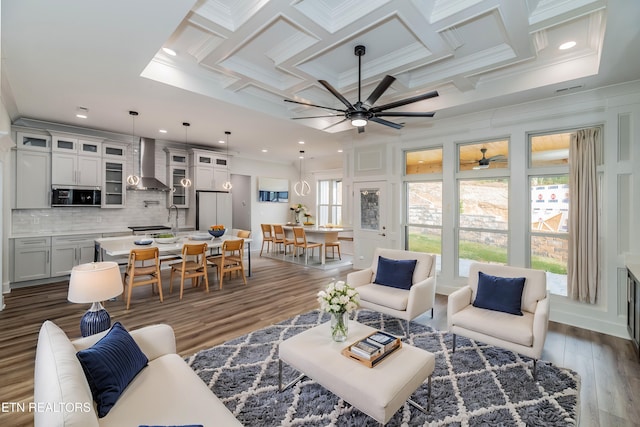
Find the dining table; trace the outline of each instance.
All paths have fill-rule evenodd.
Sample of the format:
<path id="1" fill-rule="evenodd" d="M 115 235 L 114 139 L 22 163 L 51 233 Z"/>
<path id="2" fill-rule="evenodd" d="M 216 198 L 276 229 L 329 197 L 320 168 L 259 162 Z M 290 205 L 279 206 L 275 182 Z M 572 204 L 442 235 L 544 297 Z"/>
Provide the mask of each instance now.
<path id="1" fill-rule="evenodd" d="M 181 256 L 182 248 L 185 244 L 207 243 L 208 249 L 211 253 L 221 250 L 224 241 L 229 240 L 237 240 L 239 237 L 232 235 L 225 235 L 215 238 L 205 231 L 197 231 L 183 234 L 178 234 L 176 242 L 166 243 L 161 243 L 152 237 L 137 235 L 102 238 L 95 240 L 95 248 L 94 261 L 101 261 L 127 257 L 132 249 L 152 247 L 157 247 L 161 258 L 171 256 Z M 244 242 L 247 247 L 247 276 L 251 277 L 251 252 L 250 247 L 252 240 L 251 238 L 244 238 Z"/>
<path id="2" fill-rule="evenodd" d="M 307 226 L 292 224 L 284 224 L 283 228 L 287 237 L 293 238 L 293 227 L 302 227 L 304 230 L 308 241 L 322 244 L 321 251 L 321 264 L 326 265 L 326 260 L 325 243 L 337 242 L 339 233 L 344 232 L 351 232 L 353 229 L 349 227 L 326 226 L 312 225 L 305 225 Z"/>

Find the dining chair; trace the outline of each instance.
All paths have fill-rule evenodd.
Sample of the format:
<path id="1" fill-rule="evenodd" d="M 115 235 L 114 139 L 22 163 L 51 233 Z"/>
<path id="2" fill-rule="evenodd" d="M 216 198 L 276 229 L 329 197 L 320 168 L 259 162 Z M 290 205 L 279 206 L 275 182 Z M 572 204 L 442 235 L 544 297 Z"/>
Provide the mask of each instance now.
<path id="1" fill-rule="evenodd" d="M 152 285 L 152 291 L 157 287 L 159 295 L 160 301 L 163 302 L 163 297 L 160 270 L 159 251 L 157 247 L 132 249 L 129 254 L 128 263 L 124 275 L 123 281 L 127 290 L 127 298 L 126 309 L 129 310 L 132 293 L 132 289 L 137 286 Z M 153 260 L 153 264 L 144 265 L 146 261 Z"/>
<path id="2" fill-rule="evenodd" d="M 277 244 L 278 247 L 283 246 L 285 256 L 287 253 L 287 246 L 294 246 L 294 239 L 287 239 L 283 226 L 275 223 L 273 226 L 273 235 L 274 241 L 273 239 L 274 249 Z"/>
<path id="3" fill-rule="evenodd" d="M 271 245 L 274 241 L 273 235 L 272 226 L 271 224 L 261 224 L 262 238 L 263 238 L 260 256 L 262 256 L 265 243 L 267 244 L 267 252 L 271 252 Z"/>
<path id="4" fill-rule="evenodd" d="M 251 232 L 252 231 L 245 230 L 241 230 L 241 229 L 237 231 L 236 235 L 237 237 L 245 239 L 246 238 L 250 238 Z"/>
<path id="5" fill-rule="evenodd" d="M 332 258 L 336 259 L 335 258 L 335 250 L 337 247 L 339 259 L 341 260 L 341 245 L 339 241 L 335 241 L 333 242 L 326 242 L 324 243 L 325 249 L 325 259 L 328 255 L 328 249 L 331 248 L 332 250 Z"/>
<path id="6" fill-rule="evenodd" d="M 323 244 L 314 242 L 308 242 L 306 238 L 306 234 L 303 227 L 293 227 L 294 237 L 294 243 L 295 255 L 298 256 L 299 254 L 299 249 L 302 248 L 304 252 L 305 256 L 305 264 L 309 263 L 308 262 L 308 249 L 312 249 L 312 257 L 315 252 L 315 247 L 321 248 Z"/>
<path id="7" fill-rule="evenodd" d="M 219 284 L 219 288 L 222 289 L 224 276 L 226 273 L 239 272 L 243 279 L 244 284 L 247 285 L 247 282 L 244 269 L 244 239 L 238 239 L 236 240 L 226 240 L 223 242 L 221 254 L 219 255 L 208 257 L 208 261 L 215 265 L 218 270 Z"/>
<path id="8" fill-rule="evenodd" d="M 182 262 L 171 265 L 170 282 L 170 293 L 172 293 L 174 272 L 180 274 L 180 294 L 179 298 L 181 301 L 183 297 L 184 285 L 185 279 L 190 278 L 193 287 L 199 286 L 199 281 L 200 277 L 204 277 L 205 287 L 205 291 L 209 293 L 209 287 L 207 271 L 207 243 L 202 243 L 198 244 L 184 244 L 182 250 Z"/>

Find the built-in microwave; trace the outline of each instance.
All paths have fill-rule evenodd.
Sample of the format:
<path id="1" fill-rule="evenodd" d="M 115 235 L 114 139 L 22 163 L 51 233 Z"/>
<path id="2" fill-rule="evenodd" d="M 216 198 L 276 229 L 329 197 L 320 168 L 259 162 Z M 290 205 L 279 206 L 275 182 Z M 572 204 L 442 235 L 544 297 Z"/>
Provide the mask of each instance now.
<path id="1" fill-rule="evenodd" d="M 51 206 L 100 206 L 101 202 L 101 192 L 100 187 L 61 187 L 53 186 L 52 191 Z"/>

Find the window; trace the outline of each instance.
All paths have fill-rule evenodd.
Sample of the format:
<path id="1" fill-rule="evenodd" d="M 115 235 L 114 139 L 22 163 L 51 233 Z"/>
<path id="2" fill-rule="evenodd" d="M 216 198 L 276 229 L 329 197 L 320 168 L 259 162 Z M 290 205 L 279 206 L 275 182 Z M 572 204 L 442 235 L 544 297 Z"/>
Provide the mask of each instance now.
<path id="1" fill-rule="evenodd" d="M 458 206 L 457 223 L 458 227 L 456 239 L 458 260 L 458 277 L 468 277 L 469 267 L 472 262 L 478 262 L 504 264 L 508 264 L 509 234 L 508 224 L 509 206 L 509 157 L 509 139 L 496 139 L 462 144 L 458 144 L 457 202 Z"/>
<path id="2" fill-rule="evenodd" d="M 405 175 L 423 175 L 420 181 L 406 182 L 405 191 L 406 209 L 405 246 L 407 250 L 436 254 L 436 269 L 440 270 L 442 229 L 442 148 L 432 148 L 422 150 L 405 152 Z"/>
<path id="3" fill-rule="evenodd" d="M 318 180 L 318 204 L 318 218 L 317 225 L 333 224 L 342 225 L 342 179 L 330 179 L 328 180 Z"/>
<path id="4" fill-rule="evenodd" d="M 470 264 L 475 261 L 489 263 L 508 264 L 508 218 L 509 182 L 507 178 L 494 178 L 492 179 L 458 179 L 458 192 L 459 208 L 458 223 L 459 227 L 458 236 L 458 275 L 467 278 Z"/>
<path id="5" fill-rule="evenodd" d="M 570 195 L 568 167 L 570 132 L 536 135 L 529 135 L 529 163 L 530 167 L 529 182 L 530 192 L 529 263 L 531 268 L 538 269 L 546 271 L 548 290 L 554 294 L 567 296 L 568 236 L 569 202 Z"/>

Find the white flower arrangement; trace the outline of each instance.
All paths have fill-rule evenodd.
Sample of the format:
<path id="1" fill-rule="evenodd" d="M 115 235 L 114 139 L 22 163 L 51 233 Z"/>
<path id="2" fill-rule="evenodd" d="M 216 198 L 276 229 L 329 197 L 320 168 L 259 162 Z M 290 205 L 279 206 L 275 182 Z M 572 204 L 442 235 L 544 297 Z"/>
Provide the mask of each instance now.
<path id="1" fill-rule="evenodd" d="M 317 299 L 323 311 L 335 314 L 344 313 L 344 312 L 349 313 L 356 309 L 359 305 L 359 296 L 358 291 L 343 281 L 338 281 L 336 282 L 331 282 L 326 289 L 318 292 Z"/>

